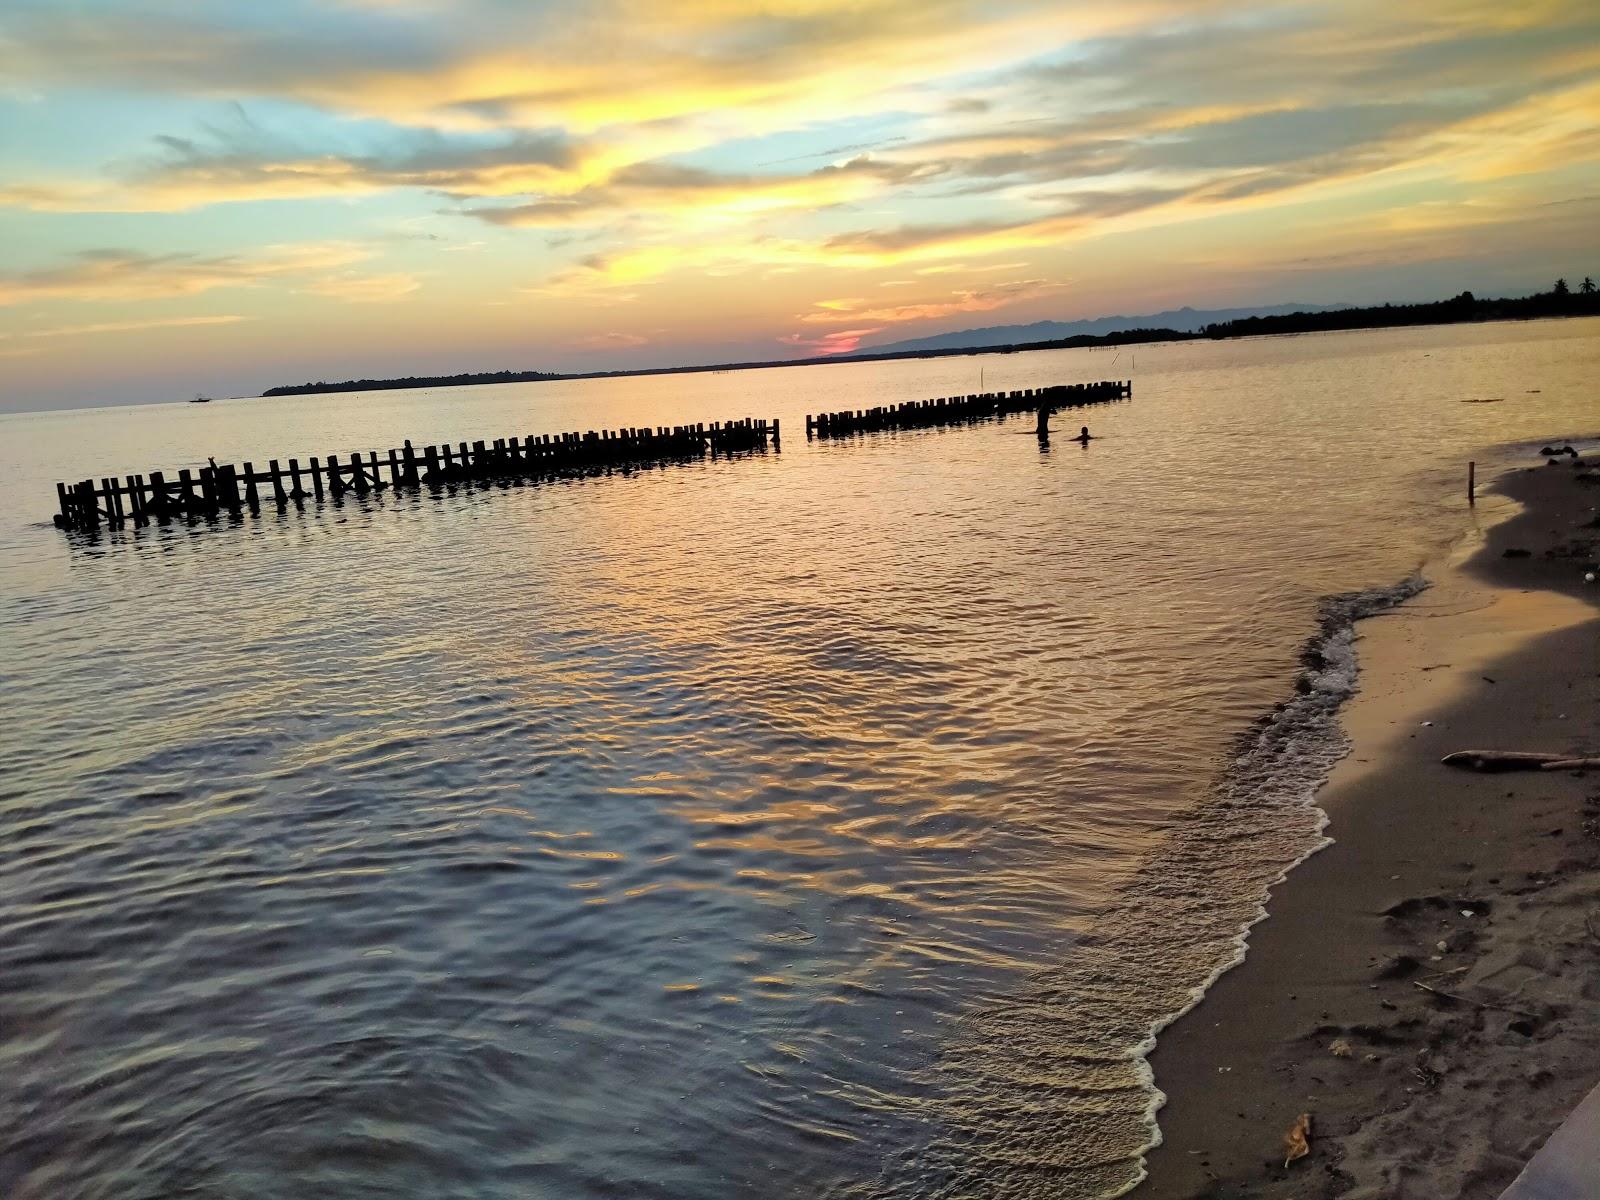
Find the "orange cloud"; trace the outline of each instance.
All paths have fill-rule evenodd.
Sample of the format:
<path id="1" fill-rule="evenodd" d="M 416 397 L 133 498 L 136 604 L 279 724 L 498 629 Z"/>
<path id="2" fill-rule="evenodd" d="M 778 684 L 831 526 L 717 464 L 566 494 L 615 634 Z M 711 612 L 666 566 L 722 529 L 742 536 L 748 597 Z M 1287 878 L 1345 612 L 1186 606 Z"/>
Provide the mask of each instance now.
<path id="1" fill-rule="evenodd" d="M 950 299 L 889 306 L 869 307 L 858 301 L 818 301 L 821 311 L 803 314 L 799 319 L 808 323 L 826 323 L 840 321 L 872 321 L 888 323 L 936 319 L 964 313 L 990 311 L 1045 294 L 1062 286 L 1042 279 L 1032 279 L 1000 284 L 990 288 L 957 290 Z"/>
<path id="2" fill-rule="evenodd" d="M 607 332 L 587 336 L 578 340 L 577 345 L 582 348 L 595 350 L 616 349 L 628 349 L 640 347 L 650 344 L 650 339 L 638 334 L 623 332 Z"/>
<path id="3" fill-rule="evenodd" d="M 809 350 L 813 356 L 830 356 L 850 353 L 858 349 L 861 340 L 881 331 L 881 327 L 871 327 L 830 332 L 816 337 L 809 337 L 801 333 L 793 333 L 780 336 L 777 340 L 784 344 Z"/>

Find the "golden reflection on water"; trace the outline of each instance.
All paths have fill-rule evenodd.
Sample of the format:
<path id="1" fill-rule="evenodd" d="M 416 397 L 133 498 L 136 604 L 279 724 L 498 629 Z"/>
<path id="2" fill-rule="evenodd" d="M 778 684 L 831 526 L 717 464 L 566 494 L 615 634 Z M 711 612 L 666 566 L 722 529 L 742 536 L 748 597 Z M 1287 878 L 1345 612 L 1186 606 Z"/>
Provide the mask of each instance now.
<path id="1" fill-rule="evenodd" d="M 1147 348 L 1131 403 L 1095 412 L 1093 445 L 1043 456 L 1015 422 L 815 444 L 793 436 L 780 453 L 562 484 L 369 497 L 217 530 L 126 530 L 71 544 L 46 525 L 7 527 L 0 541 L 8 709 L 1 783 L 0 1018 L 45 1037 L 0 1044 L 0 1118 L 22 1152 L 0 1165 L 0 1187 L 65 1200 L 108 1194 L 596 1196 L 946 1196 L 1086 1196 L 1109 1190 L 1148 1135 L 1136 1050 L 1188 966 L 1224 951 L 1256 884 L 1229 864 L 1277 869 L 1311 817 L 1268 769 L 1310 749 L 1287 740 L 1232 792 L 1215 790 L 1239 734 L 1289 694 L 1321 595 L 1394 583 L 1462 527 L 1457 468 L 1498 441 L 1576 431 L 1600 360 L 1595 324 L 1563 323 Z M 0 512 L 46 515 L 54 477 L 346 446 L 755 415 L 780 417 L 965 391 L 970 362 L 928 362 L 208 406 L 32 419 L 25 454 L 0 435 Z M 1067 351 L 986 359 L 998 387 L 1099 378 L 1105 358 Z M 1194 819 L 1213 802 L 1268 817 L 1285 804 L 1284 841 Z M 1537 379 L 1541 393 L 1492 407 L 1457 403 L 1510 381 Z M 108 1054 L 137 1066 L 104 1080 Z"/>

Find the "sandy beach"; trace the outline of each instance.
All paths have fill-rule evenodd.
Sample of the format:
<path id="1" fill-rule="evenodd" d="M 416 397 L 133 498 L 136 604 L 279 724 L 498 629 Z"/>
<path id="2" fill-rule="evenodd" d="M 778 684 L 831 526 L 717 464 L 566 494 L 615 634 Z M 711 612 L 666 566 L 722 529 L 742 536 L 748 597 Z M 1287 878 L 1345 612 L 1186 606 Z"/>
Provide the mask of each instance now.
<path id="1" fill-rule="evenodd" d="M 1297 868 L 1273 891 L 1267 919 L 1252 929 L 1246 962 L 1220 979 L 1201 1004 L 1163 1034 L 1150 1062 L 1168 1102 L 1159 1117 L 1164 1139 L 1137 1194 L 1152 1197 L 1496 1197 L 1600 1075 L 1600 772 L 1481 774 L 1444 767 L 1440 757 L 1461 749 L 1588 751 L 1600 749 L 1599 587 L 1583 582 L 1596 554 L 1600 476 L 1564 465 L 1512 470 L 1477 507 L 1486 534 L 1464 562 L 1433 569 L 1434 586 L 1407 604 L 1360 627 L 1361 690 L 1344 715 L 1354 746 L 1319 797 L 1335 843 Z M 1285 1168 L 1282 1139 L 1301 1112 L 1311 1116 L 1311 1153 Z M 1514 500 L 1522 511 L 1493 524 Z"/>

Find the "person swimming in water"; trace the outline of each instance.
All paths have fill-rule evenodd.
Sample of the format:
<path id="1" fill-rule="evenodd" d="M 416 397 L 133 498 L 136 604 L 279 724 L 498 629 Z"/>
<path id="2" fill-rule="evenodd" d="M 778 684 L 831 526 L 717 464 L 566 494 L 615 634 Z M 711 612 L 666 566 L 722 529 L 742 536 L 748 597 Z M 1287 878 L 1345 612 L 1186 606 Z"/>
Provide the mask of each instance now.
<path id="1" fill-rule="evenodd" d="M 1087 425 L 1081 428 L 1080 434 L 1072 439 L 1086 445 L 1089 440 L 1093 440 L 1090 434 Z"/>

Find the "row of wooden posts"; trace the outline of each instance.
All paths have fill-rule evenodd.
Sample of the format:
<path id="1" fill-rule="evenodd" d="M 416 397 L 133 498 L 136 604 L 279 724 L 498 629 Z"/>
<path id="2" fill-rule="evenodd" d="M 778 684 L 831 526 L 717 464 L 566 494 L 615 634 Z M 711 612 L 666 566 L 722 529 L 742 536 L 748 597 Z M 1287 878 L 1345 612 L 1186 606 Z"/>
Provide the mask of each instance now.
<path id="1" fill-rule="evenodd" d="M 262 472 L 250 462 L 179 470 L 171 480 L 161 470 L 141 475 L 57 484 L 59 507 L 53 521 L 62 529 L 96 529 L 102 520 L 114 527 L 192 515 L 257 512 L 264 501 L 283 509 L 293 502 L 394 488 L 436 486 L 456 482 L 581 474 L 610 467 L 756 450 L 780 444 L 780 421 L 748 419 L 704 424 L 536 436 L 413 448 L 410 442 L 380 458 L 378 451 L 354 452 L 342 463 L 338 454 L 310 458 L 306 467 L 292 457 L 285 468 L 274 458 Z"/>
<path id="2" fill-rule="evenodd" d="M 848 436 L 858 433 L 964 423 L 1042 409 L 1054 410 L 1113 402 L 1131 396 L 1131 381 L 1117 380 L 931 399 L 869 409 L 820 414 L 806 417 L 806 436 L 824 438 Z"/>
<path id="3" fill-rule="evenodd" d="M 399 450 L 352 452 L 343 463 L 338 454 L 310 458 L 305 466 L 292 457 L 284 468 L 276 458 L 261 472 L 250 462 L 179 470 L 171 480 L 162 472 L 57 484 L 59 509 L 53 520 L 62 529 L 95 529 L 104 521 L 113 527 L 193 515 L 257 512 L 264 501 L 283 509 L 293 503 L 392 488 L 433 486 L 466 481 L 580 474 L 598 469 L 760 449 L 780 444 L 780 421 L 749 419 L 703 424 L 536 436 L 413 448 L 409 441 Z M 850 412 L 825 413 L 805 418 L 807 437 L 831 438 L 866 432 L 964 423 L 1028 411 L 1060 409 L 1112 402 L 1131 396 L 1131 381 L 1089 383 L 942 398 Z"/>

